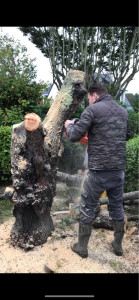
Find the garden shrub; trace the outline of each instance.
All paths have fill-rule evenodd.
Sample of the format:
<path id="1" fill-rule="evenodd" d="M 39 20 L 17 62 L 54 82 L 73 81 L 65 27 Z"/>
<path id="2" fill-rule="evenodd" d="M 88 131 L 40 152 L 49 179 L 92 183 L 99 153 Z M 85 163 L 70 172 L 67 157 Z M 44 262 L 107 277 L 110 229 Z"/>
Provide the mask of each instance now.
<path id="1" fill-rule="evenodd" d="M 44 105 L 37 105 L 32 109 L 32 113 L 33 112 L 40 116 L 42 123 L 47 113 L 48 112 L 51 105 L 51 100 L 49 99 L 48 98 Z"/>
<path id="2" fill-rule="evenodd" d="M 5 126 L 10 126 L 14 124 L 20 123 L 23 119 L 24 118 L 24 114 L 22 108 L 22 107 L 15 105 L 13 107 L 12 105 L 10 109 L 7 108 L 3 109 L 0 108 L 0 127 L 2 124 L 5 128 Z"/>
<path id="3" fill-rule="evenodd" d="M 126 149 L 127 165 L 125 171 L 125 183 L 124 192 L 129 192 L 139 190 L 139 185 L 138 170 L 139 162 L 138 155 L 139 137 L 139 136 L 138 136 L 134 138 L 129 140 L 126 145 Z"/>
<path id="4" fill-rule="evenodd" d="M 10 153 L 11 139 L 11 135 L 12 127 L 10 126 L 0 126 L 0 182 L 7 181 L 9 181 L 11 178 L 11 168 Z"/>
<path id="5" fill-rule="evenodd" d="M 128 110 L 128 114 L 130 127 L 131 131 L 131 137 L 132 139 L 135 135 L 139 134 L 138 119 L 139 121 L 139 113 L 134 112 L 136 111 Z"/>
<path id="6" fill-rule="evenodd" d="M 131 138 L 132 138 L 138 134 L 139 134 L 138 119 L 139 121 L 139 112 L 137 112 L 133 110 L 128 109 L 127 105 L 123 102 L 119 101 L 117 101 L 117 103 L 126 109 L 127 109 L 129 122 L 130 126 L 131 134 Z"/>

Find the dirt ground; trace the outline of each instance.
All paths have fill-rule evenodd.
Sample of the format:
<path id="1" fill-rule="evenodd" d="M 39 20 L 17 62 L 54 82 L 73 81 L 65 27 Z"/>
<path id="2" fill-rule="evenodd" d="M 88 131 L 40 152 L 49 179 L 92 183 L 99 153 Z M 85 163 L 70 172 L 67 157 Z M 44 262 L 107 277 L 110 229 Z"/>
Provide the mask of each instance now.
<path id="1" fill-rule="evenodd" d="M 71 243 L 77 240 L 78 228 L 78 222 L 71 217 L 68 213 L 55 214 L 56 211 L 68 211 L 67 190 L 66 185 L 61 185 L 59 184 L 57 188 L 57 194 L 54 200 L 51 213 L 55 228 L 55 230 L 44 245 L 34 247 L 31 251 L 24 251 L 23 249 L 14 247 L 10 244 L 10 233 L 12 225 L 14 222 L 14 217 L 10 216 L 7 220 L 1 221 L 0 226 L 0 273 L 47 273 L 45 265 L 50 269 L 56 273 L 139 273 L 139 267 L 138 253 L 139 247 L 139 234 L 133 234 L 136 228 L 135 226 L 135 222 L 128 222 L 126 231 L 123 240 L 123 249 L 124 253 L 122 257 L 119 257 L 114 254 L 111 244 L 113 237 L 113 231 L 100 228 L 101 229 L 92 229 L 92 234 L 90 239 L 88 248 L 89 254 L 88 258 L 83 259 L 73 252 L 70 247 Z"/>

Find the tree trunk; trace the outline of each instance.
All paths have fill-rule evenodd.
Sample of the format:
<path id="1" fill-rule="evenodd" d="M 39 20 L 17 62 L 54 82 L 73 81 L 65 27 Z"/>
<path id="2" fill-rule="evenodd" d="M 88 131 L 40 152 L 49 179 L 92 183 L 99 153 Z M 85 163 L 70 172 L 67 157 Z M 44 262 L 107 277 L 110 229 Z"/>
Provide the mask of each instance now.
<path id="1" fill-rule="evenodd" d="M 86 93 L 85 84 L 86 84 L 85 73 L 78 71 L 70 71 L 67 75 L 61 89 L 42 123 L 37 120 L 38 124 L 38 127 L 28 127 L 26 122 L 34 122 L 31 118 L 13 126 L 11 149 L 11 168 L 13 184 L 13 189 L 11 201 L 14 203 L 13 214 L 16 219 L 11 231 L 11 241 L 13 245 L 17 245 L 27 250 L 37 245 L 43 244 L 51 234 L 54 229 L 53 222 L 50 214 L 53 198 L 55 196 L 56 186 L 57 161 L 62 152 L 61 140 L 63 132 L 65 120 L 71 116 L 79 103 L 83 98 Z"/>

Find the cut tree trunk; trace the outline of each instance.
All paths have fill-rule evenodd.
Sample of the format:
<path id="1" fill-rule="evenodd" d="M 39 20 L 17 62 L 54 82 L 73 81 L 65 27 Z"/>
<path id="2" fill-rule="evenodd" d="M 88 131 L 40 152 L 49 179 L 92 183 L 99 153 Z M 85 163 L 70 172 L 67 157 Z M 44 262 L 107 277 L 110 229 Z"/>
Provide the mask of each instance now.
<path id="1" fill-rule="evenodd" d="M 12 132 L 11 155 L 11 167 L 13 186 L 13 190 L 10 197 L 12 202 L 14 203 L 13 214 L 16 219 L 11 231 L 11 243 L 28 250 L 37 245 L 43 244 L 51 234 L 54 229 L 53 221 L 50 215 L 51 208 L 56 189 L 56 178 L 58 157 L 62 154 L 62 148 L 61 139 L 63 134 L 64 124 L 65 120 L 71 117 L 77 106 L 83 98 L 86 93 L 86 77 L 84 72 L 79 71 L 69 71 L 65 79 L 61 89 L 57 95 L 42 124 L 39 119 L 39 118 L 32 114 L 26 115 L 24 122 L 14 125 Z"/>

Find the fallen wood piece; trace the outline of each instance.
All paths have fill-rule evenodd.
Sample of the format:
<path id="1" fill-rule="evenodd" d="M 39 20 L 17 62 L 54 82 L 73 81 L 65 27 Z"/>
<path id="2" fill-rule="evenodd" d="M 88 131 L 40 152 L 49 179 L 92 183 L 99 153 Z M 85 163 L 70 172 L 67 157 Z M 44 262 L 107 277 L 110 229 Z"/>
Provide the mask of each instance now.
<path id="1" fill-rule="evenodd" d="M 113 227 L 112 220 L 109 216 L 109 212 L 106 210 L 101 210 L 93 222 L 93 227 L 96 228 L 102 228 L 106 229 L 113 230 Z"/>
<path id="2" fill-rule="evenodd" d="M 69 214 L 69 210 L 67 211 L 57 211 L 52 213 L 53 217 L 54 215 L 65 214 Z"/>
<path id="3" fill-rule="evenodd" d="M 125 193 L 123 195 L 123 200 L 130 200 L 135 199 L 139 199 L 139 191 L 135 191 L 131 192 Z"/>
<path id="4" fill-rule="evenodd" d="M 134 198 L 128 199 L 130 198 L 127 198 L 126 194 L 127 193 L 123 194 L 123 199 L 124 205 L 130 205 L 139 204 L 139 199 Z M 109 201 L 107 197 L 103 198 L 100 198 L 100 205 L 109 204 Z M 136 197 L 136 193 L 134 196 Z"/>
<path id="5" fill-rule="evenodd" d="M 57 181 L 62 181 L 60 182 L 66 183 L 66 185 L 70 187 L 70 186 L 79 187 L 80 187 L 84 178 L 83 176 L 74 175 L 66 174 L 68 173 L 59 172 L 58 170 L 56 177 Z"/>
<path id="6" fill-rule="evenodd" d="M 131 200 L 124 200 L 124 205 L 132 206 L 133 205 L 138 205 L 139 203 L 139 199 L 134 199 L 136 200 L 133 199 Z"/>
<path id="7" fill-rule="evenodd" d="M 138 221 L 139 219 L 139 215 L 131 215 L 133 216 L 128 216 L 127 219 L 127 221 Z"/>
<path id="8" fill-rule="evenodd" d="M 139 204 L 139 199 L 135 199 L 134 202 L 134 204 Z"/>

